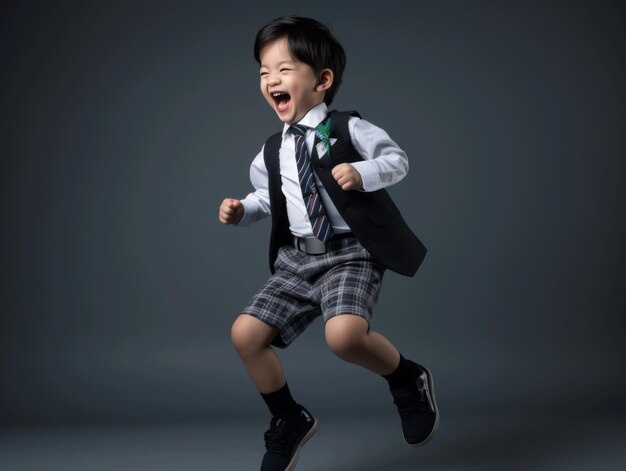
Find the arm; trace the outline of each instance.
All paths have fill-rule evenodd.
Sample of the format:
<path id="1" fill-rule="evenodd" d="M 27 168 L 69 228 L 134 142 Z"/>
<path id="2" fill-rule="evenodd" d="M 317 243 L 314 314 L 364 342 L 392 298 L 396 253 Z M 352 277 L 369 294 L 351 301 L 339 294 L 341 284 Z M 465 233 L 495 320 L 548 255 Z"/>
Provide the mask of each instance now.
<path id="1" fill-rule="evenodd" d="M 268 176 L 264 161 L 263 154 L 264 148 L 254 159 L 250 167 L 250 179 L 255 191 L 249 194 L 241 201 L 229 198 L 225 199 L 220 208 L 220 221 L 225 224 L 234 224 L 242 226 L 247 226 L 269 215 L 270 213 L 270 205 L 268 187 Z"/>
<path id="2" fill-rule="evenodd" d="M 360 118 L 351 117 L 349 123 L 349 129 L 352 142 L 355 149 L 365 160 L 351 164 L 357 171 L 362 181 L 362 190 L 368 192 L 375 191 L 396 183 L 403 179 L 408 172 L 409 164 L 407 155 L 389 136 L 384 130 Z"/>

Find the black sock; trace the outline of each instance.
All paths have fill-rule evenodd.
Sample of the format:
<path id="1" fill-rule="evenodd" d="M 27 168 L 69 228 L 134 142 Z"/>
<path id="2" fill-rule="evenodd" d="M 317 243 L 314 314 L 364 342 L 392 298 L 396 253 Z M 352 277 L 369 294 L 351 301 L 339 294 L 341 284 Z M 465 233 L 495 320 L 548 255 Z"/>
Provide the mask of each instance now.
<path id="1" fill-rule="evenodd" d="M 415 385 L 416 374 L 414 365 L 400 354 L 400 361 L 398 367 L 391 373 L 387 375 L 381 375 L 388 381 L 390 389 L 396 389 L 412 385 Z"/>
<path id="2" fill-rule="evenodd" d="M 260 393 L 267 405 L 270 411 L 273 416 L 287 420 L 294 417 L 301 411 L 302 407 L 294 401 L 286 382 L 283 387 L 276 391 L 269 393 Z"/>

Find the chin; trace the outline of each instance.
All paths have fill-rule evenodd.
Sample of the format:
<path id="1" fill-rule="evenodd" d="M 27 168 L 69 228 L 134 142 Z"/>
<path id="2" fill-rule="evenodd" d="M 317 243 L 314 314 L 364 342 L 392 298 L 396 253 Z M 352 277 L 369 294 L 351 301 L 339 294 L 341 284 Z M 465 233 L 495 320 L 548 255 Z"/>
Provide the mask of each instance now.
<path id="1" fill-rule="evenodd" d="M 292 113 L 281 113 L 276 110 L 275 110 L 278 117 L 283 123 L 288 124 L 292 124 L 297 122 L 297 121 L 302 118 L 298 118 Z"/>

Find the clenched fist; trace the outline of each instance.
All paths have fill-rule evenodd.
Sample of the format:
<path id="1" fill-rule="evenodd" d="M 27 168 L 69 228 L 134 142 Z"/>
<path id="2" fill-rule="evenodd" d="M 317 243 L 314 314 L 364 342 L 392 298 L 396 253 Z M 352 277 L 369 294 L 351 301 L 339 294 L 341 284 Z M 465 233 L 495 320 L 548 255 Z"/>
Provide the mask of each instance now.
<path id="1" fill-rule="evenodd" d="M 332 168 L 332 175 L 343 190 L 350 190 L 361 189 L 363 184 L 361 176 L 354 166 L 348 163 L 342 163 Z"/>
<path id="2" fill-rule="evenodd" d="M 225 198 L 219 208 L 219 219 L 221 223 L 226 224 L 238 224 L 242 218 L 244 213 L 244 208 L 240 200 L 229 198 Z"/>

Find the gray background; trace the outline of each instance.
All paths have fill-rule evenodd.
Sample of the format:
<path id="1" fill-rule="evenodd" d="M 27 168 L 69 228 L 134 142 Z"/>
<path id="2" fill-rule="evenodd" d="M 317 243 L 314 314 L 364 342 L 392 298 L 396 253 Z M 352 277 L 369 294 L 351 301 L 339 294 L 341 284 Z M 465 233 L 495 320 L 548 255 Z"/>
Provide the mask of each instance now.
<path id="1" fill-rule="evenodd" d="M 357 110 L 368 120 L 384 128 L 410 156 L 409 176 L 390 191 L 408 222 L 430 251 L 414 279 L 387 272 L 373 327 L 390 338 L 405 355 L 423 363 L 434 371 L 442 417 L 442 435 L 426 463 L 434 469 L 502 469 L 480 447 L 500 448 L 502 455 L 528 445 L 562 457 L 566 443 L 588 447 L 589 429 L 601 440 L 609 429 L 624 434 L 624 258 L 625 52 L 625 10 L 621 2 L 323 2 L 301 7 L 291 2 L 17 2 L 2 7 L 0 63 L 1 228 L 0 413 L 5 435 L 21 442 L 4 462 L 29 467 L 22 451 L 33 448 L 27 431 L 116 424 L 205 424 L 225 446 L 241 437 L 210 428 L 240 419 L 251 428 L 243 445 L 259 444 L 268 413 L 230 343 L 229 329 L 234 317 L 267 276 L 268 219 L 246 229 L 221 226 L 216 211 L 223 197 L 242 197 L 251 190 L 247 168 L 266 138 L 282 126 L 259 93 L 252 44 L 258 28 L 283 13 L 312 16 L 329 25 L 346 50 L 349 64 L 333 108 Z M 381 378 L 335 357 L 325 344 L 319 319 L 288 349 L 280 352 L 294 397 L 328 421 L 342 417 L 341 437 L 367 432 L 359 424 L 368 413 L 395 421 L 392 401 Z M 365 439 L 340 450 L 363 460 L 357 469 L 382 469 L 391 456 L 372 446 L 386 441 Z M 150 463 L 150 469 L 170 469 L 155 438 L 140 443 L 163 459 Z M 545 436 L 562 436 L 559 448 L 528 437 L 551 425 Z M 53 454 L 80 434 L 53 442 L 42 439 Z M 242 470 L 256 467 L 259 453 L 242 458 Z M 226 455 L 224 465 L 206 469 L 236 469 Z M 609 456 L 600 444 L 588 453 Z M 384 433 L 399 434 L 394 421 Z M 452 462 L 446 444 L 461 458 Z M 394 470 L 414 461 L 398 459 Z M 179 440 L 193 444 L 191 431 Z M 367 452 L 386 458 L 371 462 Z"/>

